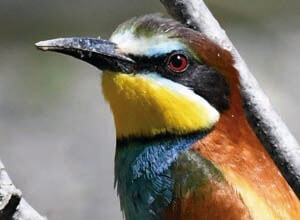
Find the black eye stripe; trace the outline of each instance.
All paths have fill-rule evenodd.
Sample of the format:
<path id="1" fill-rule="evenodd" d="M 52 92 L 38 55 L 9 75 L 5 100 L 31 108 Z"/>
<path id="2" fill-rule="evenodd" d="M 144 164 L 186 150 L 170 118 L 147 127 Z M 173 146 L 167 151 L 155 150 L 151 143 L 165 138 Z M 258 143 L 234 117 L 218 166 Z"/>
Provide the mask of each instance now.
<path id="1" fill-rule="evenodd" d="M 158 73 L 162 74 L 167 71 L 170 71 L 167 64 L 168 64 L 169 59 L 172 54 L 182 54 L 187 58 L 187 62 L 190 63 L 191 61 L 194 62 L 184 51 L 178 51 L 174 50 L 176 51 L 171 51 L 170 53 L 156 56 L 148 57 L 150 56 L 143 56 L 129 55 L 130 58 L 136 61 L 137 65 L 136 68 L 136 72 L 142 71 L 144 70 L 151 71 L 155 71 Z"/>
<path id="2" fill-rule="evenodd" d="M 151 57 L 143 56 L 140 57 L 136 56 L 129 56 L 138 63 L 133 71 L 137 74 L 140 73 L 149 73 L 154 72 L 159 74 L 163 77 L 171 80 L 187 87 L 192 88 L 195 93 L 202 97 L 206 100 L 220 112 L 227 110 L 229 107 L 229 99 L 230 95 L 229 88 L 227 80 L 224 75 L 215 68 L 208 65 L 204 63 L 200 63 L 199 61 L 194 59 L 183 51 L 174 51 L 167 54 L 156 56 Z M 176 72 L 172 71 L 168 68 L 168 64 L 169 58 L 173 53 L 178 53 L 183 54 L 187 57 L 189 65 L 183 72 Z"/>

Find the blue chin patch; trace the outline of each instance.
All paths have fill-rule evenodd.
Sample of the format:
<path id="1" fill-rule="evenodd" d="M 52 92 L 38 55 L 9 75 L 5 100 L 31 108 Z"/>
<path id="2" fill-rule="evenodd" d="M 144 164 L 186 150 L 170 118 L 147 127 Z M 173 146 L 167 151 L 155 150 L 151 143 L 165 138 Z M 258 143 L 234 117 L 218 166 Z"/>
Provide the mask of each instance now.
<path id="1" fill-rule="evenodd" d="M 130 142 L 118 143 L 115 160 L 115 183 L 117 187 L 117 191 L 120 198 L 121 208 L 126 218 L 132 220 L 139 220 L 143 219 L 152 220 L 162 219 L 163 211 L 173 201 L 174 179 L 174 174 L 172 170 L 173 165 L 180 153 L 190 148 L 195 142 L 204 137 L 207 133 L 201 133 L 199 134 L 190 135 L 179 137 L 163 137 L 152 140 L 135 140 Z"/>

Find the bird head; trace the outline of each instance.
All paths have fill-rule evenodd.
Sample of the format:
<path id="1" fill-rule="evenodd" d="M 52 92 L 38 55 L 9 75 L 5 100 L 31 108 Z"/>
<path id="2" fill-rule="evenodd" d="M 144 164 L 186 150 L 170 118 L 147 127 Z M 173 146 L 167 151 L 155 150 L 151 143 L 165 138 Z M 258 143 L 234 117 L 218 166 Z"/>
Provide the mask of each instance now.
<path id="1" fill-rule="evenodd" d="M 148 15 L 138 18 L 134 18 L 120 25 L 112 35 L 109 41 L 95 38 L 62 38 L 44 41 L 35 44 L 39 49 L 67 54 L 87 62 L 102 70 L 102 89 L 105 98 L 109 103 L 114 116 L 117 138 L 121 139 L 133 137 L 151 137 L 164 134 L 183 135 L 200 131 L 210 131 L 219 120 L 221 114 L 229 108 L 230 82 L 225 73 L 232 60 L 229 52 L 219 47 L 202 34 L 187 27 L 176 21 L 156 15 Z"/>

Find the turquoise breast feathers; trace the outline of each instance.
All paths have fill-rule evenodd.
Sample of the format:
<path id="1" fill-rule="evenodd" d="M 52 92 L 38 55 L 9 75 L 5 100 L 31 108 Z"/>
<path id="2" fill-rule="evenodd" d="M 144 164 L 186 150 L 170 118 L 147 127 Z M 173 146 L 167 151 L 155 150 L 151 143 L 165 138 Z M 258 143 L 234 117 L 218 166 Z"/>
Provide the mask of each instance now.
<path id="1" fill-rule="evenodd" d="M 121 208 L 127 220 L 138 220 L 145 219 L 153 220 L 162 219 L 164 209 L 177 199 L 183 196 L 188 192 L 193 192 L 210 178 L 214 178 L 222 179 L 223 177 L 220 171 L 209 161 L 188 149 L 195 143 L 206 135 L 206 133 L 202 133 L 184 136 L 171 136 L 161 137 L 154 139 L 137 139 L 129 141 L 118 142 L 117 147 L 115 161 L 115 182 L 120 200 Z"/>

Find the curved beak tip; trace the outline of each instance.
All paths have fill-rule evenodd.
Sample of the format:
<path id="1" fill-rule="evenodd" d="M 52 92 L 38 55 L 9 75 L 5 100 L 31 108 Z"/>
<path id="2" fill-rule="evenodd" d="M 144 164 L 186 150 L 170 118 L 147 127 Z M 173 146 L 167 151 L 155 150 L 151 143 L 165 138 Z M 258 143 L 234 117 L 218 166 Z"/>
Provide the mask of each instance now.
<path id="1" fill-rule="evenodd" d="M 41 50 L 46 51 L 51 49 L 52 48 L 57 47 L 61 47 L 65 46 L 63 41 L 65 39 L 61 38 L 57 38 L 59 39 L 55 39 L 40 41 L 36 43 L 35 44 L 36 47 Z"/>
<path id="2" fill-rule="evenodd" d="M 45 51 L 49 49 L 48 42 L 49 41 L 40 41 L 36 43 L 35 42 L 35 46 L 39 49 L 43 51 Z"/>

